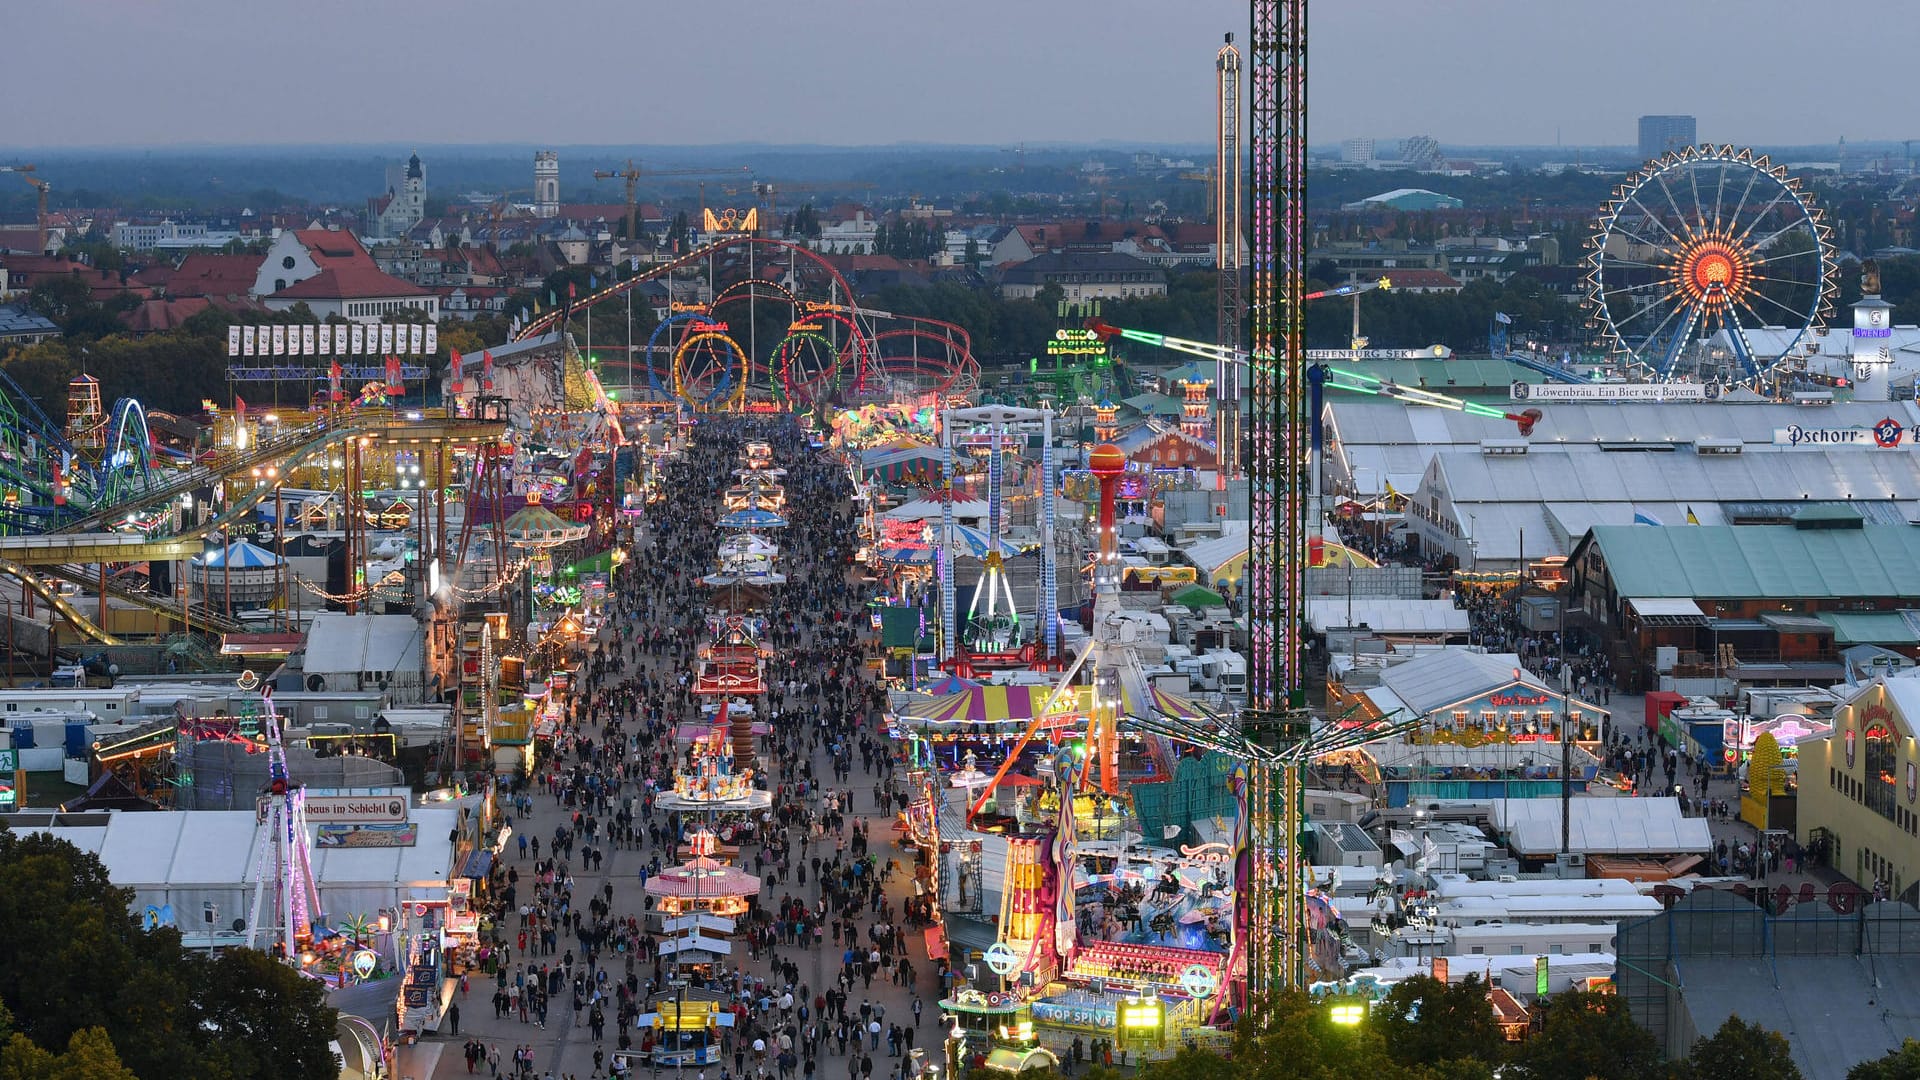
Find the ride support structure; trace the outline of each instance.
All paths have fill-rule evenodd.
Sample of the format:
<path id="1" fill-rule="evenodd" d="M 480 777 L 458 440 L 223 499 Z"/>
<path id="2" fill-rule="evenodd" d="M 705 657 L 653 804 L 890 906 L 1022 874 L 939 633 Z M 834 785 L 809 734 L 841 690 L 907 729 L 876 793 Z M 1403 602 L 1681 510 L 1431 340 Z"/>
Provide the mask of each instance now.
<path id="1" fill-rule="evenodd" d="M 1303 292 L 1305 275 L 1307 160 L 1307 0 L 1251 0 L 1252 265 L 1250 306 L 1251 342 L 1250 550 L 1248 563 L 1249 699 L 1241 729 L 1254 742 L 1282 753 L 1309 734 L 1302 651 L 1304 568 L 1307 562 L 1306 387 Z M 1299 842 L 1302 822 L 1302 762 L 1288 757 L 1283 765 L 1249 762 L 1246 799 L 1249 828 L 1246 851 L 1251 945 L 1249 992 L 1255 997 L 1305 985 L 1304 898 Z"/>

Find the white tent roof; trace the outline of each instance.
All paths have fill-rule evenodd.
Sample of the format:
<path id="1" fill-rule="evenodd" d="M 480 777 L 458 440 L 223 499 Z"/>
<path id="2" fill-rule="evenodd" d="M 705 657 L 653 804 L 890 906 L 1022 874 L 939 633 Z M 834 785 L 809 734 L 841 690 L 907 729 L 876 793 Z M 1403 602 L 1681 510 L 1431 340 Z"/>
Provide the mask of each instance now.
<path id="1" fill-rule="evenodd" d="M 1201 584 L 1210 584 L 1212 573 L 1227 562 L 1248 551 L 1250 522 L 1238 519 L 1230 519 L 1221 522 L 1221 532 L 1219 536 L 1197 542 L 1186 547 L 1183 552 L 1190 561 L 1210 577 Z"/>
<path id="2" fill-rule="evenodd" d="M 1629 798 L 1579 797 L 1570 801 L 1570 850 L 1592 854 L 1640 855 L 1707 854 L 1714 844 L 1706 818 L 1683 817 L 1677 799 L 1668 797 Z M 1557 799 L 1499 799 L 1492 802 L 1492 823 L 1518 854 L 1527 857 L 1546 857 L 1561 850 L 1561 802 Z"/>
<path id="3" fill-rule="evenodd" d="M 1518 655 L 1509 653 L 1490 654 L 1462 648 L 1451 648 L 1424 653 L 1404 663 L 1389 666 L 1382 674 L 1381 683 L 1396 695 L 1416 714 L 1424 714 L 1433 709 L 1461 701 L 1515 681 L 1514 671 L 1521 667 Z"/>
<path id="4" fill-rule="evenodd" d="M 305 646 L 304 669 L 307 673 L 331 674 L 337 673 L 386 672 L 419 667 L 420 625 L 410 616 L 324 612 L 315 615 L 311 621 Z"/>
<path id="5" fill-rule="evenodd" d="M 1324 633 L 1330 628 L 1366 626 L 1377 634 L 1407 634 L 1466 633 L 1470 629 L 1469 614 L 1447 599 L 1429 600 L 1368 597 L 1356 597 L 1349 602 L 1345 596 L 1313 596 L 1307 598 L 1309 622 L 1314 633 Z"/>
<path id="6" fill-rule="evenodd" d="M 159 813 L 112 812 L 106 826 L 52 827 L 36 830 L 63 839 L 99 856 L 115 885 L 145 891 L 232 887 L 250 880 L 256 872 L 261 848 L 270 842 L 269 825 L 259 822 L 254 811 L 186 811 Z M 316 881 L 323 889 L 362 886 L 397 888 L 444 886 L 453 870 L 451 832 L 457 824 L 458 809 L 451 807 L 414 807 L 410 812 L 418 836 L 411 847 L 313 848 L 312 863 Z"/>
<path id="7" fill-rule="evenodd" d="M 659 953 L 664 956 L 672 956 L 685 952 L 706 952 L 716 956 L 726 956 L 732 953 L 732 943 L 726 940 L 697 934 L 689 937 L 668 938 L 659 945 Z"/>

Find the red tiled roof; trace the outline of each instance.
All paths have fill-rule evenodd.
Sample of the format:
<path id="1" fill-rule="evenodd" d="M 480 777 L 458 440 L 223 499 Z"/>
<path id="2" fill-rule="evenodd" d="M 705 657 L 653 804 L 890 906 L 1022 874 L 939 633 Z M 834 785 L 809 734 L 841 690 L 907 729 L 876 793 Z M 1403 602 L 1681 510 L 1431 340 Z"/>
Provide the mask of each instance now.
<path id="1" fill-rule="evenodd" d="M 174 267 L 165 263 L 159 263 L 142 267 L 133 273 L 131 280 L 141 285 L 157 289 L 164 289 L 176 272 Z"/>
<path id="2" fill-rule="evenodd" d="M 241 255 L 194 253 L 188 255 L 166 280 L 165 287 L 168 296 L 175 298 L 194 296 L 215 297 L 243 297 L 251 295 L 263 258 L 256 255 Z"/>
<path id="3" fill-rule="evenodd" d="M 1184 222 L 1167 226 L 1162 226 L 1162 230 L 1168 234 L 1169 238 L 1175 245 L 1204 247 L 1215 243 L 1216 237 L 1215 225 L 1198 222 Z"/>
<path id="4" fill-rule="evenodd" d="M 19 254 L 0 255 L 0 265 L 4 265 L 14 274 L 54 275 L 80 272 L 85 269 L 84 265 L 68 256 L 63 255 Z"/>
<path id="5" fill-rule="evenodd" d="M 497 255 L 491 247 L 469 247 L 458 248 L 454 254 L 456 258 L 464 258 L 471 273 L 494 275 L 502 273 L 503 269 Z"/>
<path id="6" fill-rule="evenodd" d="M 383 272 L 369 262 L 366 266 L 346 265 L 322 270 L 319 274 L 302 280 L 272 294 L 274 299 L 306 300 L 335 300 L 433 296 L 431 291 Z"/>
<path id="7" fill-rule="evenodd" d="M 295 238 L 309 253 L 322 270 L 342 264 L 357 264 L 372 265 L 371 257 L 353 234 L 343 230 L 303 229 L 295 232 Z"/>
<path id="8" fill-rule="evenodd" d="M 139 306 L 122 316 L 123 321 L 131 332 L 138 334 L 166 331 L 177 328 L 188 318 L 211 306 L 211 302 L 202 296 L 176 299 L 151 299 L 143 301 Z"/>
<path id="9" fill-rule="evenodd" d="M 1404 289 L 1421 288 L 1425 289 L 1448 288 L 1458 289 L 1462 287 L 1460 282 L 1444 271 L 1414 268 L 1383 270 L 1383 275 L 1389 278 L 1394 289 Z"/>

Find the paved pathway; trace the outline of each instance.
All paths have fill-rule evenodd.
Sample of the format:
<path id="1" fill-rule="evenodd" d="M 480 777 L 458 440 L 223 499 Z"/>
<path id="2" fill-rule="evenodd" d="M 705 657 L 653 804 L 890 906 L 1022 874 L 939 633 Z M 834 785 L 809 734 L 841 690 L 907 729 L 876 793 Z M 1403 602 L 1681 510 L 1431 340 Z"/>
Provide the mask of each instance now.
<path id="1" fill-rule="evenodd" d="M 400 1051 L 398 1075 L 419 1079 L 469 1076 L 462 1046 L 476 1036 L 499 1051 L 501 1076 L 509 1074 L 514 1048 L 531 1044 L 535 1053 L 535 1077 L 584 1080 L 606 1076 L 595 1071 L 593 1053 L 598 1048 L 610 1059 L 619 1042 L 610 1007 L 603 1041 L 595 1042 L 583 1018 L 575 1022 L 569 991 L 553 999 L 546 1028 L 493 1016 L 491 979 L 475 971 L 467 993 L 455 995 L 461 1018 L 456 1035 L 450 1016 L 418 1045 Z M 912 1024 L 912 1002 L 917 994 L 924 1009 L 914 1046 L 937 1047 L 939 981 L 915 930 L 907 930 L 908 951 L 919 985 L 910 988 L 892 985 L 883 971 L 867 988 L 856 984 L 850 998 L 850 1012 L 867 996 L 882 1008 L 888 1023 Z M 911 885 L 905 867 L 910 856 L 895 847 L 890 815 L 881 815 L 875 802 L 875 775 L 863 772 L 856 754 L 848 782 L 834 786 L 853 795 L 848 828 L 856 817 L 869 825 L 870 850 L 882 865 L 891 857 L 902 862 L 887 889 L 897 914 Z M 575 896 L 580 904 L 611 882 L 615 915 L 638 914 L 645 902 L 637 871 L 656 853 L 643 839 L 639 850 L 609 850 L 599 871 L 585 871 L 574 859 Z M 820 948 L 783 947 L 750 960 L 743 940 L 735 938 L 733 964 L 777 984 L 771 971 L 774 955 L 795 960 L 809 997 L 832 985 L 841 953 L 829 937 Z M 571 815 L 551 795 L 536 793 L 532 820 L 514 820 L 515 832 L 547 840 Z M 838 1055 L 830 1038 L 810 1080 L 858 1080 L 858 1057 Z M 810 873 L 807 884 L 774 885 L 771 867 L 760 899 L 763 907 L 775 904 L 787 892 L 811 902 L 820 895 L 818 878 Z M 521 858 L 517 843 L 509 843 L 504 864 L 520 869 L 523 895 L 531 892 L 531 857 Z M 872 1056 L 872 1076 L 883 1079 L 901 1063 L 888 1055 L 884 1036 Z M 721 1080 L 721 1067 L 682 1070 L 683 1080 Z M 813 756 L 814 775 L 830 776 L 824 749 Z M 876 917 L 867 913 L 861 920 L 862 937 Z M 530 963 L 556 963 L 556 957 L 527 957 Z M 610 625 L 602 640 L 613 642 L 618 628 Z M 749 862 L 757 847 L 747 844 L 741 853 Z M 493 1074 L 483 1061 L 471 1075 Z M 643 982 L 652 965 L 644 963 L 637 968 Z M 637 657 L 629 641 L 608 647 L 623 647 Z M 756 1072 L 749 1052 L 746 1070 Z M 661 851 L 663 865 L 675 861 Z"/>

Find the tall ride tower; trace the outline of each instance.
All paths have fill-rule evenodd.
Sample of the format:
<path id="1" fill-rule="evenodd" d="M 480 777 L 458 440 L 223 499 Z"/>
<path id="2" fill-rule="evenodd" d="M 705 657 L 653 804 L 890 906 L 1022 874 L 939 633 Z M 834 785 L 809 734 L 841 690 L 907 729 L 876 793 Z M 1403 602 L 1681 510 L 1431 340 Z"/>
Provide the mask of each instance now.
<path id="1" fill-rule="evenodd" d="M 1303 305 L 1305 237 L 1307 68 L 1306 63 L 1307 0 L 1251 0 L 1252 271 L 1251 276 L 1251 441 L 1248 469 L 1251 498 L 1247 606 L 1251 652 L 1249 698 L 1242 731 L 1255 741 L 1283 754 L 1308 736 L 1302 649 L 1303 595 L 1309 521 L 1307 481 L 1308 424 Z M 1247 797 L 1254 853 L 1251 986 L 1257 996 L 1305 986 L 1304 897 L 1299 851 L 1302 763 L 1274 767 L 1255 763 L 1249 768 Z"/>
<path id="2" fill-rule="evenodd" d="M 1229 351 L 1241 348 L 1243 237 L 1241 207 L 1243 169 L 1240 152 L 1240 88 L 1241 54 L 1233 44 L 1233 33 L 1228 33 L 1216 57 L 1217 118 L 1215 180 L 1216 205 L 1217 325 L 1216 344 Z M 1240 473 L 1239 391 L 1240 381 L 1238 366 L 1227 359 L 1220 360 L 1214 384 L 1217 415 L 1215 435 L 1221 474 L 1230 477 Z"/>

